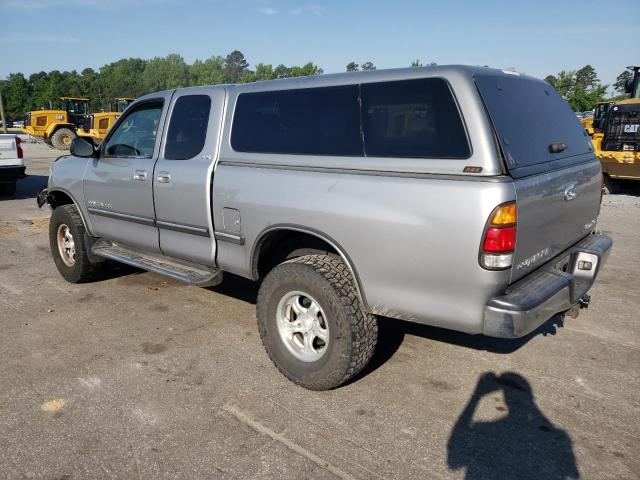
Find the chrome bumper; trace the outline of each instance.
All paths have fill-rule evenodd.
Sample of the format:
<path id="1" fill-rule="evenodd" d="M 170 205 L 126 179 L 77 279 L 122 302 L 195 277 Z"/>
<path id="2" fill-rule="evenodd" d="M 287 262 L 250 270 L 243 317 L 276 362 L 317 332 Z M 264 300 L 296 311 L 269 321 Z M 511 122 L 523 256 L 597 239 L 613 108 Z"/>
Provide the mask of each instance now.
<path id="1" fill-rule="evenodd" d="M 594 234 L 586 237 L 559 255 L 553 260 L 509 287 L 504 295 L 492 298 L 485 307 L 483 323 L 483 335 L 504 338 L 514 338 L 521 337 L 529 333 L 558 313 L 568 311 L 583 298 L 594 282 L 602 266 L 606 263 L 613 241 L 608 235 Z"/>

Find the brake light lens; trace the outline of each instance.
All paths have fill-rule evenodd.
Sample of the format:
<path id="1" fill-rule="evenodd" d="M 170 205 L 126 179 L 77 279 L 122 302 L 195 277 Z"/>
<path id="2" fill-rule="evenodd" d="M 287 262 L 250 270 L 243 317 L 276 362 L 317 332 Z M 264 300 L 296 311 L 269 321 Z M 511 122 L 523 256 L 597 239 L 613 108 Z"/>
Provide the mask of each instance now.
<path id="1" fill-rule="evenodd" d="M 483 251 L 486 252 L 496 253 L 511 252 L 515 249 L 516 239 L 516 226 L 511 227 L 498 228 L 492 227 L 488 229 L 485 235 L 483 246 Z"/>
<path id="2" fill-rule="evenodd" d="M 488 220 L 483 239 L 480 256 L 480 263 L 483 268 L 493 270 L 503 270 L 511 267 L 513 260 L 513 253 L 516 247 L 517 231 L 517 206 L 515 202 L 508 202 L 495 208 Z"/>
<path id="3" fill-rule="evenodd" d="M 21 146 L 21 142 L 22 142 L 20 138 L 16 136 L 15 141 L 16 142 L 17 156 L 19 159 L 23 159 L 23 150 Z"/>

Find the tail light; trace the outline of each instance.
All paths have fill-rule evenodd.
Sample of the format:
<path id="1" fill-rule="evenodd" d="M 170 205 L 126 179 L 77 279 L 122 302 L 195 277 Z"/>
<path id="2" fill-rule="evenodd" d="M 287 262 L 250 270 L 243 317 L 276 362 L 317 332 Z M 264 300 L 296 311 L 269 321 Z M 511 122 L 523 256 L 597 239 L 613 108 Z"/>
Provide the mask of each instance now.
<path id="1" fill-rule="evenodd" d="M 20 138 L 16 136 L 15 139 L 17 152 L 17 156 L 19 159 L 23 159 L 24 153 L 23 155 L 23 150 L 21 146 L 21 142 L 22 142 Z"/>
<path id="2" fill-rule="evenodd" d="M 480 255 L 480 263 L 483 268 L 491 270 L 503 270 L 511 267 L 513 262 L 513 254 L 516 246 L 517 228 L 517 207 L 515 202 L 509 202 L 500 205 L 494 209 L 489 218 L 483 236 Z"/>

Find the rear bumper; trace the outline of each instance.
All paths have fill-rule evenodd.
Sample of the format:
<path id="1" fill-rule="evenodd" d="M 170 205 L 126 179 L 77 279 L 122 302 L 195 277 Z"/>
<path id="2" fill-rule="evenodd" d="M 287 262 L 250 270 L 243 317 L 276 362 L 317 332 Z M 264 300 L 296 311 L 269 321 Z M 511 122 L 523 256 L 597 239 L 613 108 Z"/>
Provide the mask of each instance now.
<path id="1" fill-rule="evenodd" d="M 0 166 L 0 182 L 4 182 L 11 181 L 24 178 L 26 176 L 25 171 L 26 167 L 23 165 L 21 166 Z"/>
<path id="2" fill-rule="evenodd" d="M 562 253 L 553 260 L 509 287 L 504 295 L 492 298 L 485 307 L 483 323 L 483 334 L 494 337 L 515 338 L 528 334 L 556 314 L 570 309 L 584 296 L 593 284 L 600 270 L 607 260 L 613 241 L 609 236 L 602 234 L 594 234 L 588 236 Z M 592 268 L 586 270 L 589 262 Z"/>

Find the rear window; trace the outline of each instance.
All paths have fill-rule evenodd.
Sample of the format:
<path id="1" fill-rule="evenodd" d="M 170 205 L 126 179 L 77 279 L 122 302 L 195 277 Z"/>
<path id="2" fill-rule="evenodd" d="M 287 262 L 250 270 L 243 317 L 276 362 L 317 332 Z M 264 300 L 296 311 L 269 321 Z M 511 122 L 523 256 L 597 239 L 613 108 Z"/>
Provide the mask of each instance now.
<path id="1" fill-rule="evenodd" d="M 591 145 L 584 129 L 567 103 L 556 91 L 553 87 L 542 81 L 510 75 L 479 75 L 474 79 L 484 101 L 495 128 L 497 137 L 505 157 L 506 166 L 510 171 L 518 168 L 544 163 L 590 152 Z M 567 148 L 557 153 L 551 153 L 550 148 L 551 144 L 565 144 Z"/>
<path id="2" fill-rule="evenodd" d="M 178 98 L 172 112 L 167 135 L 164 158 L 175 160 L 184 160 L 192 158 L 199 154 L 204 147 L 211 104 L 211 98 L 207 95 L 186 95 Z"/>
<path id="3" fill-rule="evenodd" d="M 237 151 L 259 153 L 296 154 L 340 156 L 362 156 L 358 94 L 358 85 L 248 93 L 239 95 L 235 111 L 231 140 L 232 147 Z"/>
<path id="4" fill-rule="evenodd" d="M 363 129 L 366 156 L 408 158 L 468 158 L 471 153 L 465 129 L 456 104 L 447 83 L 443 79 L 433 78 L 368 84 L 362 84 L 362 93 Z"/>

